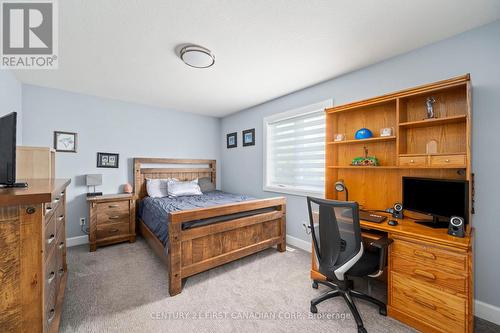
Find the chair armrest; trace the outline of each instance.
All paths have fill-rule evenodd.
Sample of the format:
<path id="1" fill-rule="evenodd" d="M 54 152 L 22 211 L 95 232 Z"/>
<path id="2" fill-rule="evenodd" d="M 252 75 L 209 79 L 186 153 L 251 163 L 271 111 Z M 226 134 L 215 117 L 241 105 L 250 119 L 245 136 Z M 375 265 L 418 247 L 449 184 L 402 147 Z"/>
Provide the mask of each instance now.
<path id="1" fill-rule="evenodd" d="M 386 249 L 393 241 L 393 240 L 387 237 L 383 237 L 381 238 L 376 240 L 370 243 L 370 245 L 376 248 L 381 249 Z"/>

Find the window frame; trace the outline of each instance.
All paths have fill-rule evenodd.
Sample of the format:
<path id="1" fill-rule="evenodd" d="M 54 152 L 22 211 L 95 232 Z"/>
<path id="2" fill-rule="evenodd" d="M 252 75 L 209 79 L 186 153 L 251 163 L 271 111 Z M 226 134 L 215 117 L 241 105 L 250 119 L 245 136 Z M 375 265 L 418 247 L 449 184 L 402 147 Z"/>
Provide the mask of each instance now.
<path id="1" fill-rule="evenodd" d="M 328 99 L 320 102 L 304 106 L 283 112 L 271 115 L 263 119 L 263 191 L 281 193 L 302 196 L 309 196 L 324 197 L 324 188 L 320 191 L 309 190 L 301 187 L 268 185 L 268 147 L 269 143 L 268 140 L 269 124 L 293 118 L 304 116 L 308 114 L 320 112 L 320 110 L 333 107 L 333 99 Z M 326 165 L 325 167 L 325 174 L 326 172 Z"/>

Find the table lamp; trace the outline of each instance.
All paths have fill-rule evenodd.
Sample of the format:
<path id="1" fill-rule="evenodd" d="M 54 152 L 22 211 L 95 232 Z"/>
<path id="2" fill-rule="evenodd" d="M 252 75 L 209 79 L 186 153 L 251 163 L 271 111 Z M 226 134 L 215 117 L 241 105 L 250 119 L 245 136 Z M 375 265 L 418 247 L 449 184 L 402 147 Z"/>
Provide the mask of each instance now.
<path id="1" fill-rule="evenodd" d="M 88 191 L 87 196 L 88 197 L 101 196 L 103 192 L 96 192 L 94 187 L 102 185 L 102 174 L 87 174 L 86 177 L 86 183 L 87 187 L 93 186 L 93 192 Z"/>
<path id="2" fill-rule="evenodd" d="M 345 181 L 341 179 L 336 182 L 335 182 L 334 186 L 336 191 L 339 192 L 344 192 L 345 190 L 345 201 L 348 201 L 348 190 L 344 182 Z"/>

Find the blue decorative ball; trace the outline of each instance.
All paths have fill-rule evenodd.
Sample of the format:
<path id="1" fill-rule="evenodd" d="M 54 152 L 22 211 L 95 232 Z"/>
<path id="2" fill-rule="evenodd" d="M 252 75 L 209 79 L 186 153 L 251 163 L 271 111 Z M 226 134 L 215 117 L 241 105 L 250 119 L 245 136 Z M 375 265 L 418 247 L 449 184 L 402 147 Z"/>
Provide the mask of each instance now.
<path id="1" fill-rule="evenodd" d="M 360 128 L 355 134 L 355 139 L 359 140 L 361 139 L 365 139 L 373 137 L 373 133 L 368 129 L 366 128 Z"/>

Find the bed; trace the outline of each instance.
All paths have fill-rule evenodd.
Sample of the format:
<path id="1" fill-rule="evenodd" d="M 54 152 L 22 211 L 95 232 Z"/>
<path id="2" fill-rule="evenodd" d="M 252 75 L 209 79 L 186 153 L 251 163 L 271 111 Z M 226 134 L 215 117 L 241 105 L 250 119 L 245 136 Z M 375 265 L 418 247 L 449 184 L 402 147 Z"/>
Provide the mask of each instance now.
<path id="1" fill-rule="evenodd" d="M 154 251 L 167 265 L 169 282 L 169 293 L 172 297 L 182 292 L 182 281 L 188 277 L 274 246 L 282 253 L 286 248 L 286 211 L 285 198 L 279 197 L 264 199 L 256 199 L 243 195 L 230 194 L 219 191 L 208 192 L 201 196 L 193 198 L 148 198 L 146 188 L 146 179 L 171 178 L 186 180 L 208 177 L 216 184 L 216 160 L 204 160 L 156 158 L 134 158 L 134 197 L 136 201 L 138 214 L 138 231 Z"/>

